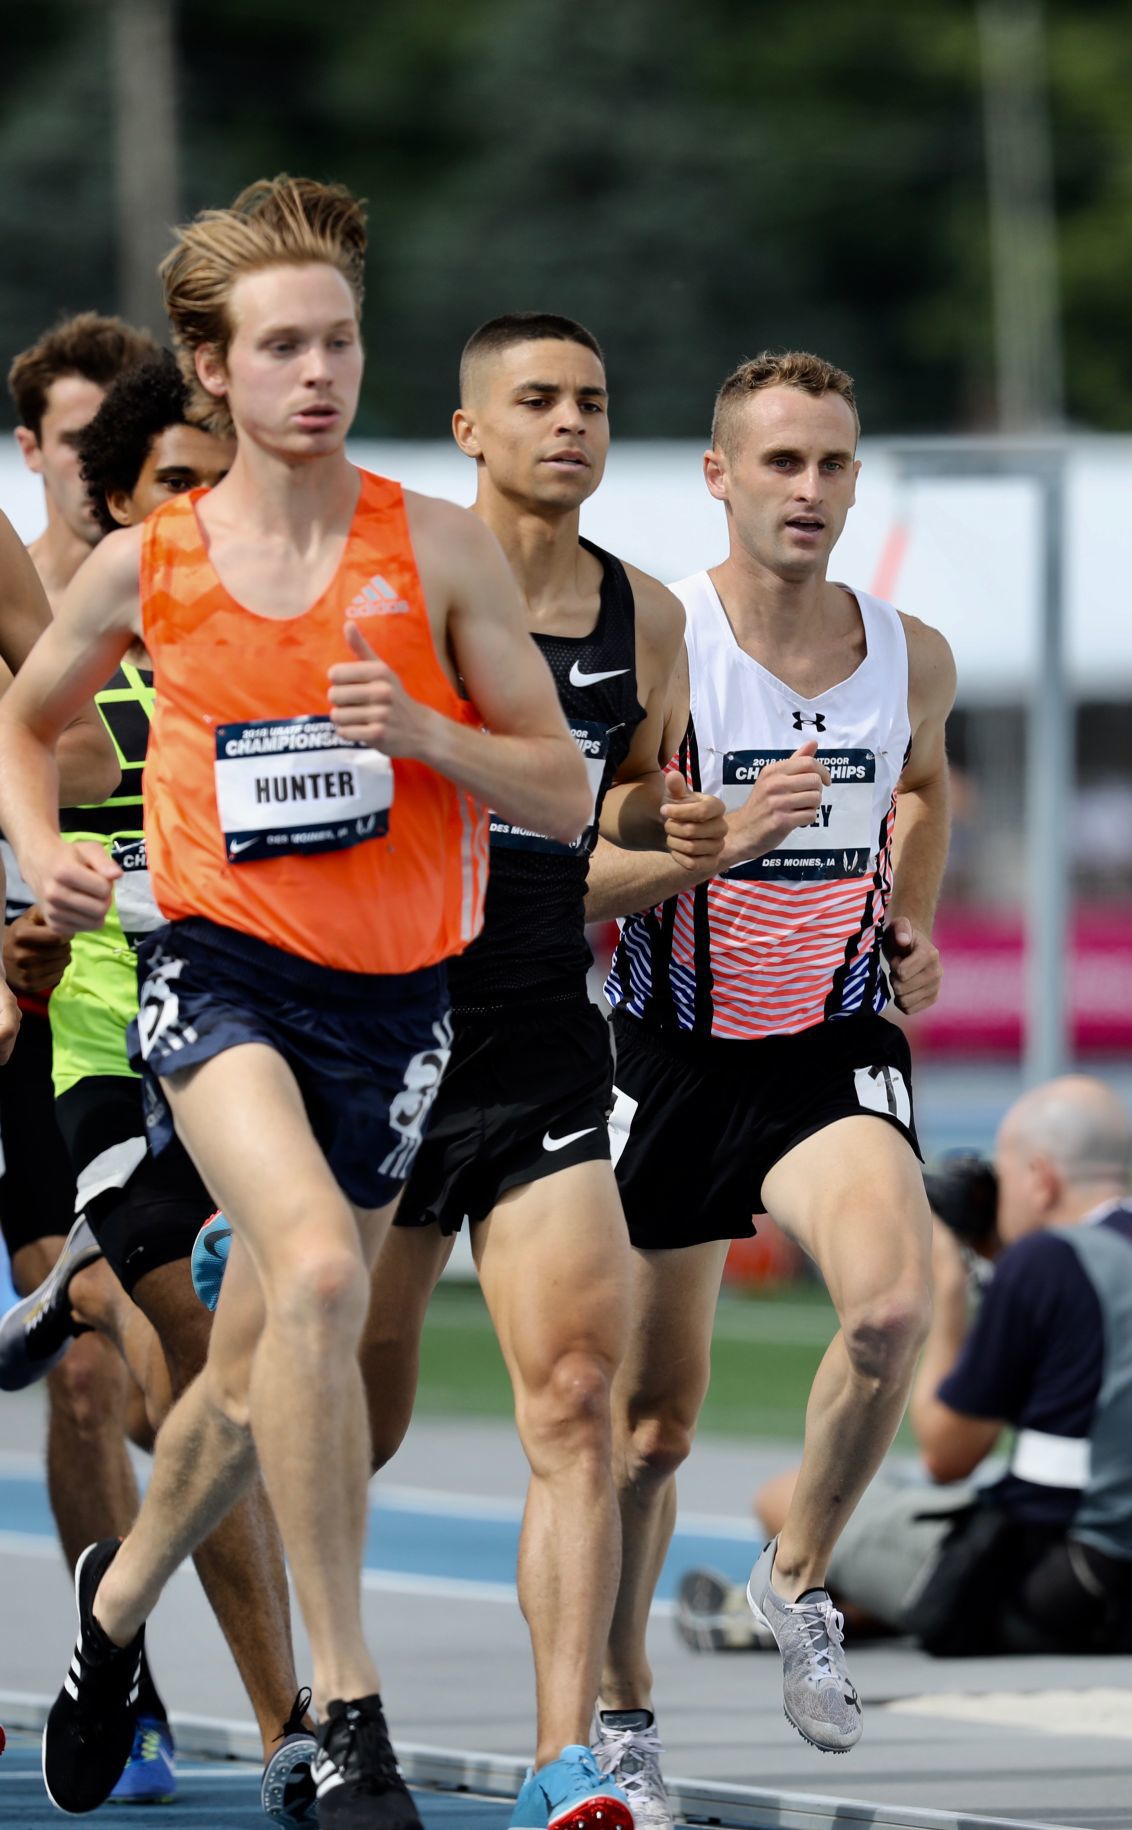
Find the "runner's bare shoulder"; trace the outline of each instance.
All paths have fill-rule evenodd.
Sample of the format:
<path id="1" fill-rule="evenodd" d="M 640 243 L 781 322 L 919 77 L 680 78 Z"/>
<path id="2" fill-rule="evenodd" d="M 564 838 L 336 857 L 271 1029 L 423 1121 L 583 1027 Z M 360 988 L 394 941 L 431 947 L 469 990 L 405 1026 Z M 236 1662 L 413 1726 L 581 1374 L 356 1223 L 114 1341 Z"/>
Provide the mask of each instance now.
<path id="1" fill-rule="evenodd" d="M 453 601 L 463 601 L 469 587 L 486 579 L 497 580 L 501 572 L 511 581 L 510 568 L 494 535 L 476 514 L 447 500 L 406 490 L 403 497 L 416 560 L 427 596 L 431 586 L 443 585 Z"/>
<path id="2" fill-rule="evenodd" d="M 940 631 L 913 615 L 899 611 L 908 647 L 910 705 L 920 708 L 921 713 L 941 712 L 945 715 L 954 701 L 957 679 L 954 657 L 949 642 Z"/>
<path id="3" fill-rule="evenodd" d="M 140 567 L 144 528 L 140 525 L 115 531 L 102 540 L 82 566 L 61 600 L 58 615 L 62 622 L 76 621 L 92 632 L 127 630 L 135 636 L 141 636 Z"/>

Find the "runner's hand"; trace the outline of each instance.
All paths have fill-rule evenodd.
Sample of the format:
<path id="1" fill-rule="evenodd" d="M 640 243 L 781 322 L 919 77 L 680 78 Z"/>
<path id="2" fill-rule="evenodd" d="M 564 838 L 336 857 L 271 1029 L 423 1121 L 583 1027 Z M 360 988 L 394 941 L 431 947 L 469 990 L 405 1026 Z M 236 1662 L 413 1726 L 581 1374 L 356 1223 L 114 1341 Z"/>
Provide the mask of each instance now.
<path id="1" fill-rule="evenodd" d="M 714 796 L 692 790 L 678 771 L 667 771 L 665 777 L 667 798 L 660 810 L 664 825 L 667 852 L 690 871 L 702 872 L 704 866 L 715 862 L 720 855 L 727 832 L 726 811 L 723 802 Z"/>
<path id="2" fill-rule="evenodd" d="M 6 1063 L 10 1058 L 16 1041 L 21 1020 L 21 1013 L 12 990 L 0 980 L 0 1064 Z"/>
<path id="3" fill-rule="evenodd" d="M 339 733 L 348 740 L 372 747 L 391 757 L 416 757 L 422 755 L 428 723 L 437 715 L 408 694 L 393 670 L 377 656 L 354 622 L 346 622 L 345 634 L 357 661 L 338 663 L 329 668 L 331 719 Z"/>
<path id="4" fill-rule="evenodd" d="M 882 943 L 884 953 L 890 964 L 890 977 L 896 1006 L 902 1013 L 912 1015 L 927 1009 L 936 1002 L 941 988 L 942 966 L 939 952 L 930 939 L 905 918 L 898 917 L 885 929 Z"/>
<path id="5" fill-rule="evenodd" d="M 40 906 L 33 906 L 6 926 L 3 943 L 3 968 L 9 986 L 18 995 L 44 995 L 54 989 L 64 974 L 70 958 L 70 941 L 50 929 Z"/>
<path id="6" fill-rule="evenodd" d="M 742 806 L 727 815 L 728 833 L 721 858 L 721 870 L 761 856 L 776 849 L 795 829 L 812 825 L 820 809 L 823 789 L 830 784 L 829 770 L 816 759 L 817 743 L 811 739 L 799 747 L 791 757 L 764 767 Z"/>
<path id="7" fill-rule="evenodd" d="M 96 930 L 104 924 L 111 903 L 114 883 L 123 873 L 97 841 L 80 841 L 72 843 L 57 838 L 48 852 L 27 873 L 48 926 L 61 938 L 69 938 L 78 932 Z"/>

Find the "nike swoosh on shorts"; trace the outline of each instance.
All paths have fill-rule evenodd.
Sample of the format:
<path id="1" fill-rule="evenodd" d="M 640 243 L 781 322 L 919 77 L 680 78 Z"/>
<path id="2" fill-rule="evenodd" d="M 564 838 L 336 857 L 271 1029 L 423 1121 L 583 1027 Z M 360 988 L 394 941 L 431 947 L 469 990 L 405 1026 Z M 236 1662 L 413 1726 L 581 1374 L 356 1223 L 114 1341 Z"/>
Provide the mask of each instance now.
<path id="1" fill-rule="evenodd" d="M 559 1138 L 552 1138 L 549 1132 L 545 1133 L 542 1141 L 544 1149 L 551 1151 L 558 1151 L 573 1142 L 597 1130 L 597 1126 L 590 1126 Z"/>

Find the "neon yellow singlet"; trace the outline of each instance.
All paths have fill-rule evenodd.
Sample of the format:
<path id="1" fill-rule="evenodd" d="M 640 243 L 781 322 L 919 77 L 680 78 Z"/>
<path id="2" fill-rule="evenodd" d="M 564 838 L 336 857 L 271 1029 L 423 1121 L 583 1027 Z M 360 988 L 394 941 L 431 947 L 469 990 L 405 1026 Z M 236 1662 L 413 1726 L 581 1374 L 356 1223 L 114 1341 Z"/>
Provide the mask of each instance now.
<path id="1" fill-rule="evenodd" d="M 142 824 L 142 781 L 153 699 L 152 676 L 126 661 L 95 701 L 114 744 L 123 775 L 117 792 L 100 806 L 64 810 L 60 828 L 69 839 L 99 841 L 124 867 L 108 919 L 100 930 L 75 936 L 69 967 L 49 1002 L 53 1049 L 53 1077 L 57 1096 L 84 1078 L 105 1075 L 134 1078 L 126 1058 L 125 1032 L 138 1007 L 136 966 L 131 944 L 162 921 L 149 893 Z"/>

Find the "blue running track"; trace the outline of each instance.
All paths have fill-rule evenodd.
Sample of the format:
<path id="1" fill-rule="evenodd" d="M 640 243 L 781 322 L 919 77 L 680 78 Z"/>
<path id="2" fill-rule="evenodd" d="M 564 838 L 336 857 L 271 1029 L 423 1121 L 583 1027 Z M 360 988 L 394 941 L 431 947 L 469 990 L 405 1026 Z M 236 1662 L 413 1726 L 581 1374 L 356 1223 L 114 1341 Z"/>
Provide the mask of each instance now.
<path id="1" fill-rule="evenodd" d="M 377 1493 L 370 1514 L 364 1566 L 374 1586 L 390 1585 L 427 1592 L 462 1591 L 473 1597 L 477 1589 L 487 1598 L 509 1592 L 514 1582 L 520 1515 L 517 1505 L 391 1487 Z M 742 1520 L 697 1520 L 694 1513 L 677 1529 L 657 1595 L 662 1602 L 673 1599 L 679 1575 L 693 1565 L 707 1564 L 736 1580 L 745 1579 L 761 1545 Z M 0 1474 L 0 1531 L 54 1544 L 55 1533 L 41 1474 L 29 1471 Z"/>
<path id="2" fill-rule="evenodd" d="M 149 1830 L 154 1824 L 173 1830 L 238 1830 L 245 1826 L 269 1830 L 259 1803 L 259 1769 L 243 1762 L 178 1760 L 178 1797 L 169 1808 L 105 1805 L 87 1820 L 99 1830 Z M 43 1787 L 38 1739 L 24 1735 L 13 1735 L 0 1762 L 0 1822 L 6 1830 L 45 1830 L 62 1824 L 62 1815 L 51 1806 Z M 426 1830 L 504 1830 L 510 1814 L 506 1803 L 425 1791 L 415 1794 Z"/>

